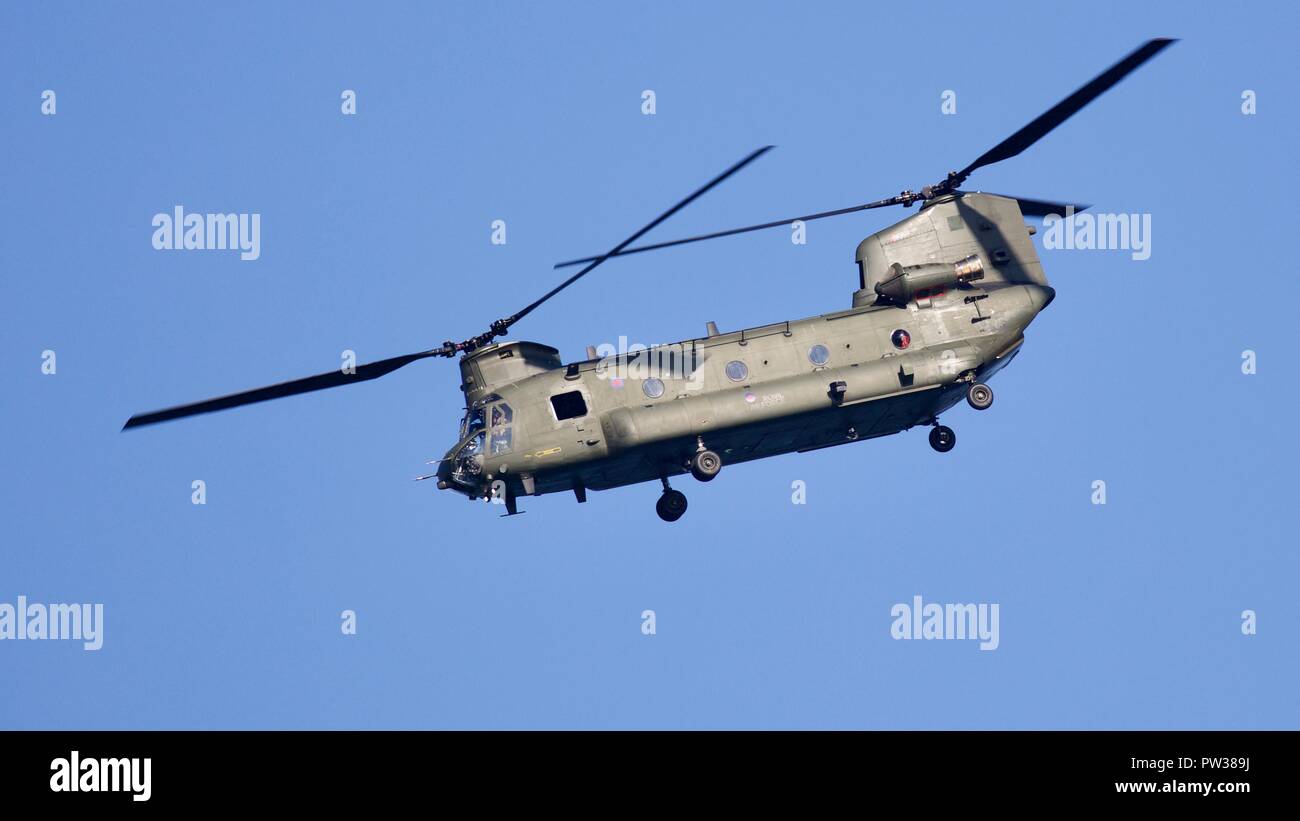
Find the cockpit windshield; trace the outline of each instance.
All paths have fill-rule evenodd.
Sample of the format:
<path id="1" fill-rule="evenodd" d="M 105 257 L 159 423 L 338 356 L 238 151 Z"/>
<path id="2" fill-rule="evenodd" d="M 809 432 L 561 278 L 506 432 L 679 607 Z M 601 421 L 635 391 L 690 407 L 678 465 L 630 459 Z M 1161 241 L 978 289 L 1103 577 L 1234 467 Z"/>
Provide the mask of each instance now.
<path id="1" fill-rule="evenodd" d="M 483 451 L 484 435 L 480 432 L 463 445 L 456 458 L 463 460 L 477 455 Z"/>
<path id="2" fill-rule="evenodd" d="M 460 445 L 454 456 L 453 479 L 463 484 L 473 484 L 481 472 L 484 458 L 500 456 L 510 453 L 513 446 L 514 410 L 495 393 L 481 399 L 468 409 L 460 424 Z"/>
<path id="3" fill-rule="evenodd" d="M 459 439 L 463 439 L 470 434 L 483 429 L 486 425 L 486 416 L 484 407 L 480 405 L 468 410 L 461 422 Z"/>
<path id="4" fill-rule="evenodd" d="M 454 464 L 452 478 L 459 483 L 470 485 L 474 484 L 482 469 L 481 461 L 478 457 L 483 453 L 485 442 L 485 433 L 480 430 L 461 446 L 454 458 Z"/>

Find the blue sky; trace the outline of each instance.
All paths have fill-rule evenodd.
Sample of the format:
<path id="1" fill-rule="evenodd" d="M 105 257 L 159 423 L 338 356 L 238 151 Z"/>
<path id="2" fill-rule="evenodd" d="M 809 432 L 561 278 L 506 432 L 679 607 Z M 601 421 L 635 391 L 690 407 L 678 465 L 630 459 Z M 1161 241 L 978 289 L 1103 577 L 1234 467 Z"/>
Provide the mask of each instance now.
<path id="1" fill-rule="evenodd" d="M 1291 195 L 1297 127 L 1294 5 L 1088 4 L 617 4 L 96 5 L 8 4 L 0 14 L 1 220 L 0 407 L 4 424 L 0 601 L 103 602 L 104 648 L 89 653 L 73 642 L 0 641 L 0 726 L 7 728 L 408 728 L 479 727 L 1248 728 L 1299 726 L 1294 506 L 1294 401 Z M 1044 251 L 1042 259 L 1059 297 L 1030 329 L 1022 356 L 995 379 L 994 409 L 946 414 L 960 441 L 950 455 L 931 452 L 924 432 L 735 467 L 707 486 L 681 479 L 692 507 L 675 526 L 654 517 L 655 486 L 524 500 L 518 519 L 409 480 L 454 442 L 461 401 L 454 364 L 425 361 L 372 383 L 119 434 L 131 413 L 332 369 L 347 348 L 365 362 L 469 336 L 557 282 L 552 262 L 603 250 L 758 145 L 779 148 L 658 230 L 658 239 L 851 205 L 931 182 L 966 163 L 1152 35 L 1184 40 L 1019 158 L 980 171 L 967 187 L 1093 203 L 1099 211 L 1152 214 L 1152 258 L 1134 262 L 1125 251 Z M 520 323 L 512 337 L 542 341 L 577 359 L 587 343 L 663 341 L 836 310 L 849 306 L 857 241 L 907 214 L 898 208 L 813 223 L 802 247 L 781 230 L 613 262 Z M 175 207 L 261 214 L 261 257 L 153 250 L 151 218 Z M 890 639 L 890 607 L 920 594 L 926 601 L 999 603 L 1000 647 Z M 357 115 L 340 114 L 342 90 L 357 91 Z M 342 610 L 357 612 L 358 635 L 341 635 Z M 57 114 L 40 114 L 42 90 L 57 92 Z M 1241 634 L 1244 609 L 1258 613 L 1258 635 Z M 940 114 L 940 94 L 956 91 L 957 115 Z M 489 242 L 494 219 L 507 221 L 507 244 Z M 642 610 L 656 611 L 657 635 L 641 634 Z M 1244 89 L 1257 92 L 1258 114 L 1241 114 Z M 1245 349 L 1257 352 L 1258 374 L 1240 373 Z M 193 480 L 206 482 L 207 504 L 190 504 Z M 657 113 L 641 114 L 642 90 L 656 91 Z M 807 505 L 791 504 L 793 481 L 807 483 Z M 1107 505 L 1090 503 L 1096 479 L 1107 482 Z M 45 349 L 57 352 L 57 374 L 40 372 Z"/>

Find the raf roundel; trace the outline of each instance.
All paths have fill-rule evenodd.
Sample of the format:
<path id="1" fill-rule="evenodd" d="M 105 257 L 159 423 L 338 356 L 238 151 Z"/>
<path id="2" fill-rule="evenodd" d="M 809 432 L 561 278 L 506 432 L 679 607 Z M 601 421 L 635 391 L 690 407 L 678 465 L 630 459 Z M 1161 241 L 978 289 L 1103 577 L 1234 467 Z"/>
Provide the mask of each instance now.
<path id="1" fill-rule="evenodd" d="M 910 346 L 911 340 L 910 334 L 905 329 L 899 329 L 894 331 L 890 338 L 893 346 L 901 350 L 905 350 Z"/>

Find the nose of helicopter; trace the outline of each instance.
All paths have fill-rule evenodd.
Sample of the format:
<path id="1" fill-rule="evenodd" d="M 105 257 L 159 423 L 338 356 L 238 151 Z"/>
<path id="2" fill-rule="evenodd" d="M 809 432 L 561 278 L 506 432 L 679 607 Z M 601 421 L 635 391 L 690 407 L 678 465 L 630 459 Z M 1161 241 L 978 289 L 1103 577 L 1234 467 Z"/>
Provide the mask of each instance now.
<path id="1" fill-rule="evenodd" d="M 444 490 L 452 488 L 451 479 L 453 468 L 453 454 L 450 450 L 446 456 L 438 463 L 438 467 L 436 472 L 437 480 L 437 488 Z"/>

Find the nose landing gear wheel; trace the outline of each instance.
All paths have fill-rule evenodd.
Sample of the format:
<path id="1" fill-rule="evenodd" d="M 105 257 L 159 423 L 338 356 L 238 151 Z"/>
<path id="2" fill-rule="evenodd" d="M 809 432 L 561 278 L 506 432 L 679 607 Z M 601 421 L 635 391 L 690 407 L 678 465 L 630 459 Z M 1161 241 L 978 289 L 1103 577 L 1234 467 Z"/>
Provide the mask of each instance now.
<path id="1" fill-rule="evenodd" d="M 710 450 L 700 450 L 692 458 L 690 468 L 692 475 L 699 481 L 706 482 L 711 480 L 718 475 L 722 465 L 720 455 Z"/>
<path id="2" fill-rule="evenodd" d="M 942 425 L 938 425 L 932 429 L 929 435 L 929 443 L 934 450 L 941 453 L 945 453 L 952 450 L 956 443 L 955 432 L 949 427 Z"/>
<path id="3" fill-rule="evenodd" d="M 687 510 L 687 500 L 684 494 L 676 490 L 666 489 L 661 496 L 656 504 L 656 511 L 660 518 L 667 522 L 673 522 L 679 519 Z"/>
<path id="4" fill-rule="evenodd" d="M 969 387 L 967 395 L 968 404 L 973 408 L 977 410 L 984 410 L 990 407 L 993 402 L 994 396 L 990 387 L 982 383 L 975 383 Z"/>

